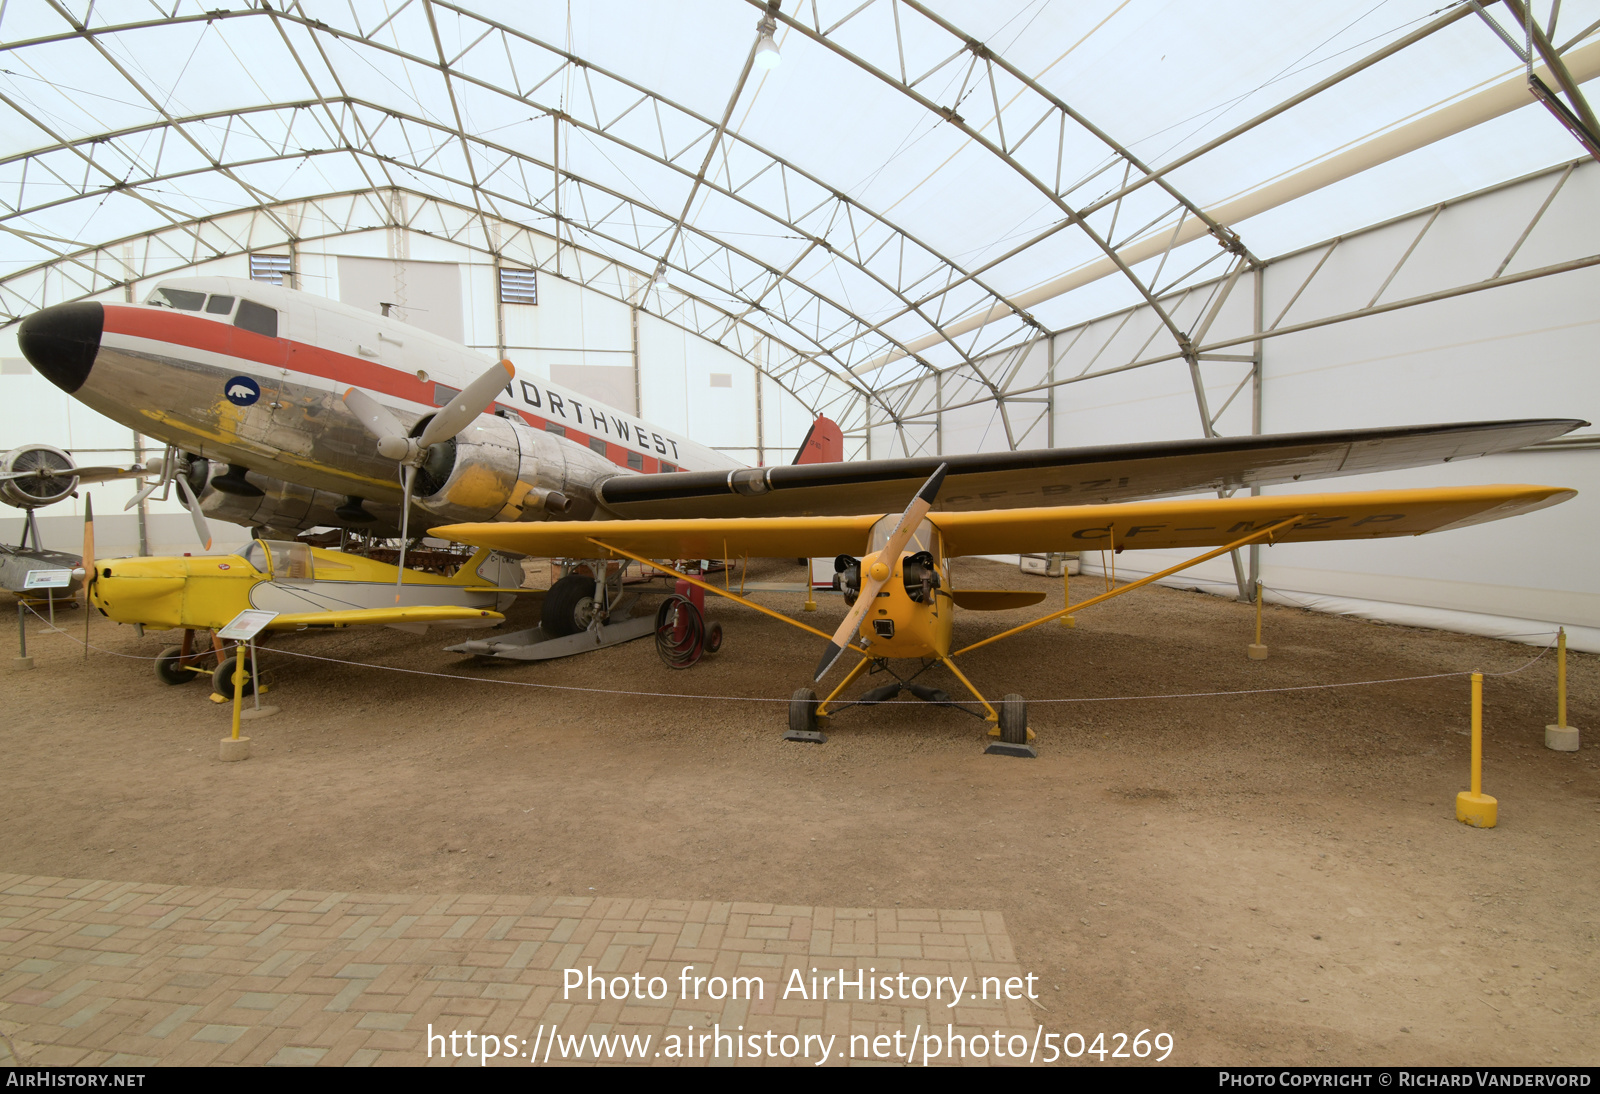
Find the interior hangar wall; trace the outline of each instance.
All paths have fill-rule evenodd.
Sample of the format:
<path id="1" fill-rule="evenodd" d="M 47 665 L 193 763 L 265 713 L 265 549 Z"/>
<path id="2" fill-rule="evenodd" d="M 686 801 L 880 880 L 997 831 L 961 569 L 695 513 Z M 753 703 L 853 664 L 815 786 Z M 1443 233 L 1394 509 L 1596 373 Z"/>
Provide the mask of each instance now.
<path id="1" fill-rule="evenodd" d="M 1527 417 L 1572 417 L 1600 423 L 1600 268 L 1589 267 L 1262 340 L 1260 432 L 1271 433 Z M 1261 580 L 1291 603 L 1311 603 L 1394 621 L 1508 635 L 1576 627 L 1575 646 L 1600 648 L 1600 569 L 1592 564 L 1600 530 L 1600 451 L 1600 446 L 1539 449 L 1404 471 L 1268 488 L 1276 493 L 1530 482 L 1576 488 L 1574 500 L 1524 517 L 1414 539 L 1262 547 Z M 1600 253 L 1600 164 L 1586 161 L 1569 172 L 1558 169 L 1269 262 L 1262 271 L 1260 312 L 1266 326 L 1287 326 Z M 1093 375 L 1171 349 L 1151 309 L 1141 306 L 1053 335 L 1053 443 L 1062 446 L 1201 436 L 1201 417 L 1189 368 L 1182 359 Z M 1222 436 L 1252 433 L 1251 362 L 1205 361 L 1201 367 L 1207 403 Z M 965 424 L 944 434 L 944 452 L 992 448 L 998 410 L 992 398 L 942 415 Z M 1241 276 L 1208 332 L 1206 343 L 1252 334 L 1257 306 L 1253 274 Z M 1236 595 L 1234 567 L 1225 555 L 1171 581 Z M 1182 552 L 1127 552 L 1115 559 L 1117 574 L 1143 575 L 1183 560 Z M 1209 306 L 1220 281 L 1168 302 L 1185 330 Z M 1255 346 L 1247 341 L 1220 352 L 1249 356 Z M 1085 570 L 1101 570 L 1100 554 L 1084 555 Z"/>

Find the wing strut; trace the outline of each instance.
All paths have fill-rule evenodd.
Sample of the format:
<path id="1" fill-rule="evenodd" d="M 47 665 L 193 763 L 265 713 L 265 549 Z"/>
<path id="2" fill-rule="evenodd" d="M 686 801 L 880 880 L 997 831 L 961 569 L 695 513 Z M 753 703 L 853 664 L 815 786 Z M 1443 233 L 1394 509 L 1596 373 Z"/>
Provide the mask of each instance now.
<path id="1" fill-rule="evenodd" d="M 824 638 L 831 638 L 826 633 L 781 613 L 758 604 L 728 590 L 722 589 L 677 570 L 667 568 L 678 578 L 703 589 Z M 659 563 L 590 537 L 589 542 L 602 549 L 648 566 L 662 568 Z"/>
<path id="2" fill-rule="evenodd" d="M 953 658 L 1063 616 L 1074 614 L 1086 608 L 1128 592 L 1241 547 L 1263 540 L 1271 540 L 1273 536 L 1305 518 L 1305 513 L 1285 519 L 1226 545 L 1215 549 L 1121 587 L 1114 589 L 1076 605 L 1071 605 L 1041 618 L 989 637 L 949 654 Z"/>

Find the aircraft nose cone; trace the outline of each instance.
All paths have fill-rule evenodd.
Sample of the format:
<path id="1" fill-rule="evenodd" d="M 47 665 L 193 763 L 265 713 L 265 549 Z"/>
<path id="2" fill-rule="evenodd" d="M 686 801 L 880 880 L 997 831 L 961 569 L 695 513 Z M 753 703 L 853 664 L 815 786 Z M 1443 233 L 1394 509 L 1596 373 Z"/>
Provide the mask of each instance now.
<path id="1" fill-rule="evenodd" d="M 17 334 L 20 351 L 37 371 L 67 393 L 75 393 L 87 380 L 100 346 L 104 320 L 104 308 L 99 302 L 74 302 L 46 308 L 22 320 Z"/>

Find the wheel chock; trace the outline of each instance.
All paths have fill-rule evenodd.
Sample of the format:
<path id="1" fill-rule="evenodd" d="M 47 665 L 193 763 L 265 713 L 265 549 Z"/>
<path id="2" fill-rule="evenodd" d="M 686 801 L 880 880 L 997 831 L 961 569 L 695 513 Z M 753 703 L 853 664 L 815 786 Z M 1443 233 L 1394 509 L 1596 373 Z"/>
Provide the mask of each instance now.
<path id="1" fill-rule="evenodd" d="M 820 729 L 814 730 L 798 730 L 790 729 L 783 734 L 783 740 L 790 741 L 821 744 L 827 742 L 827 737 Z"/>
<path id="2" fill-rule="evenodd" d="M 1037 758 L 1038 754 L 1033 746 L 1025 744 L 1011 744 L 999 741 L 991 741 L 984 750 L 984 755 L 997 755 L 1024 758 Z"/>

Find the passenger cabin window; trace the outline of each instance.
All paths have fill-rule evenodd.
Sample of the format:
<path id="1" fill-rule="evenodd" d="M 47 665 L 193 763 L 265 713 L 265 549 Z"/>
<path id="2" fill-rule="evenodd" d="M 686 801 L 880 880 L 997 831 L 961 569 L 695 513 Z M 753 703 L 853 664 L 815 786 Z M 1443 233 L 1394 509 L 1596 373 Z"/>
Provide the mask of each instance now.
<path id="1" fill-rule="evenodd" d="M 212 295 L 207 302 L 205 312 L 212 314 L 226 315 L 232 312 L 236 297 L 229 295 Z"/>
<path id="2" fill-rule="evenodd" d="M 590 448 L 597 453 L 604 456 L 606 452 L 606 442 L 601 438 L 591 437 L 589 441 Z"/>
<path id="3" fill-rule="evenodd" d="M 558 436 L 565 436 L 565 427 L 559 423 L 546 421 L 544 428 L 548 432 L 552 433 Z"/>
<path id="4" fill-rule="evenodd" d="M 274 309 L 245 299 L 240 301 L 238 313 L 234 321 L 236 326 L 269 337 L 277 337 L 278 327 L 278 312 Z"/>
<path id="5" fill-rule="evenodd" d="M 147 304 L 191 311 L 199 311 L 205 305 L 206 293 L 172 288 L 157 288 L 146 300 Z"/>
<path id="6" fill-rule="evenodd" d="M 627 458 L 627 464 L 629 468 L 642 471 L 643 467 L 643 455 L 637 452 L 629 451 Z"/>

